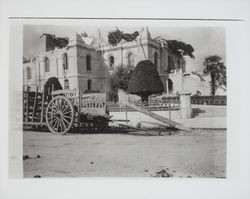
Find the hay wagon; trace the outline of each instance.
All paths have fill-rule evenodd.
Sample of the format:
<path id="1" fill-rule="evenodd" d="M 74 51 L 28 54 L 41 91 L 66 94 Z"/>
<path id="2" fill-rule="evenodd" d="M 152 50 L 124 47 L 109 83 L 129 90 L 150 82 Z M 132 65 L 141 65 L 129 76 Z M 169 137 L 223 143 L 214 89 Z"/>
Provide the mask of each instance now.
<path id="1" fill-rule="evenodd" d="M 100 130 L 107 128 L 111 117 L 109 115 L 106 104 L 106 95 L 102 93 L 84 94 L 80 91 L 75 89 L 73 90 L 59 90 L 53 91 L 48 94 L 44 91 L 42 92 L 38 92 L 38 88 L 35 92 L 30 92 L 28 87 L 24 90 L 23 99 L 23 122 L 24 128 L 26 127 L 37 128 L 46 127 L 53 133 L 61 134 L 65 134 L 73 130 L 79 129 Z"/>

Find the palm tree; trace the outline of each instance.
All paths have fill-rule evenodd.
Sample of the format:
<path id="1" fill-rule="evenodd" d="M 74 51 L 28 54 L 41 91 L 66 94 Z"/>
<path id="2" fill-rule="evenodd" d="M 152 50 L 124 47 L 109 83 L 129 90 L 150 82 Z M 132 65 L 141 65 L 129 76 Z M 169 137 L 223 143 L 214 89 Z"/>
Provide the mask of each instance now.
<path id="1" fill-rule="evenodd" d="M 203 71 L 205 75 L 210 75 L 211 77 L 211 95 L 214 96 L 217 89 L 218 88 L 223 85 L 226 86 L 226 67 L 221 57 L 217 55 L 212 55 L 214 56 L 209 56 L 205 58 L 204 64 L 204 68 L 205 67 Z"/>

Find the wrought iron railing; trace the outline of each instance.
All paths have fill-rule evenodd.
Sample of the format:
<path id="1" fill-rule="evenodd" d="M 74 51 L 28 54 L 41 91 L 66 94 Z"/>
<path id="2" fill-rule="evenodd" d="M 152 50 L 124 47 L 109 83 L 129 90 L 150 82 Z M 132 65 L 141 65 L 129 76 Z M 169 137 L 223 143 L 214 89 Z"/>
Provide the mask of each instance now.
<path id="1" fill-rule="evenodd" d="M 204 105 L 227 105 L 227 97 L 225 96 L 192 96 L 191 99 L 191 104 Z"/>
<path id="2" fill-rule="evenodd" d="M 146 104 L 139 101 L 133 102 L 134 104 L 138 106 L 143 107 L 150 111 L 160 111 L 175 110 L 179 110 L 180 108 L 180 101 L 178 96 L 173 96 L 175 97 L 168 97 L 163 99 L 151 100 Z M 117 112 L 132 111 L 136 111 L 132 109 L 132 108 L 121 105 L 117 102 L 108 102 L 107 105 L 110 112 Z"/>

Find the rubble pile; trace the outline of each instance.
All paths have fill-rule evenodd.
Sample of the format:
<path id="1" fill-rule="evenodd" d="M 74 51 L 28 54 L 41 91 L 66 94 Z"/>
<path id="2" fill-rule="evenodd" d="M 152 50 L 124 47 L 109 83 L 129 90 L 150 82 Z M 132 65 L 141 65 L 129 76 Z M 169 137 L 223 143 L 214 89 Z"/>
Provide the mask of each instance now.
<path id="1" fill-rule="evenodd" d="M 157 172 L 153 175 L 151 176 L 154 177 L 167 177 L 168 178 L 173 177 L 173 174 L 166 170 L 169 170 L 167 169 L 163 169 Z"/>

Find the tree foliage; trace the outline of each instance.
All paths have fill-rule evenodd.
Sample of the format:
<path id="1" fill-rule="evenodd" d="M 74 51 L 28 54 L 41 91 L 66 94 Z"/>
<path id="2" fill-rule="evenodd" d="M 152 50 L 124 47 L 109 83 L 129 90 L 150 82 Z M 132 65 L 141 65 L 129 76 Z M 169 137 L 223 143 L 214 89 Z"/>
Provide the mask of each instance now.
<path id="1" fill-rule="evenodd" d="M 203 69 L 204 74 L 212 76 L 211 77 L 211 95 L 213 95 L 214 96 L 217 89 L 218 88 L 222 86 L 225 86 L 225 88 L 227 84 L 226 73 L 226 67 L 223 62 L 221 57 L 217 55 L 213 55 L 205 58 L 204 63 L 204 71 Z"/>
<path id="2" fill-rule="evenodd" d="M 193 55 L 194 49 L 192 45 L 184 43 L 185 42 L 174 40 L 167 40 L 168 46 L 173 52 L 173 53 L 177 55 L 177 57 L 181 58 L 183 56 L 188 56 L 193 59 L 196 57 Z"/>
<path id="3" fill-rule="evenodd" d="M 44 36 L 52 43 L 53 43 L 53 46 L 58 48 L 62 48 L 68 45 L 69 41 L 69 38 L 65 37 L 56 37 L 55 35 L 46 33 L 43 33 L 40 37 L 40 38 Z"/>
<path id="4" fill-rule="evenodd" d="M 128 91 L 130 94 L 134 94 L 139 95 L 142 99 L 142 101 L 147 102 L 148 100 L 148 96 L 155 94 L 161 93 L 164 91 L 164 87 L 161 81 L 157 70 L 154 64 L 149 60 L 143 60 L 138 63 L 131 77 L 129 82 Z"/>
<path id="5" fill-rule="evenodd" d="M 136 39 L 136 38 L 139 34 L 138 30 L 137 32 L 136 30 L 135 32 L 130 34 L 126 33 L 124 33 L 118 29 L 115 31 L 109 32 L 108 36 L 108 40 L 109 44 L 114 45 L 116 45 L 123 39 L 129 42 L 130 41 L 132 41 Z"/>
<path id="6" fill-rule="evenodd" d="M 109 93 L 109 97 L 111 101 L 117 101 L 118 97 L 118 90 L 119 88 L 124 90 L 127 91 L 128 87 L 128 83 L 132 73 L 132 71 L 129 67 L 125 67 L 119 66 L 121 67 L 117 67 L 113 74 L 111 75 L 110 80 L 110 89 L 111 89 Z"/>
<path id="7" fill-rule="evenodd" d="M 29 59 L 28 59 L 23 56 L 23 63 L 28 63 L 29 61 Z"/>
<path id="8" fill-rule="evenodd" d="M 60 90 L 63 89 L 58 79 L 59 78 L 54 77 L 50 77 L 52 78 L 49 78 L 46 82 L 44 86 L 45 92 L 46 97 L 47 95 L 50 96 L 52 91 Z"/>

